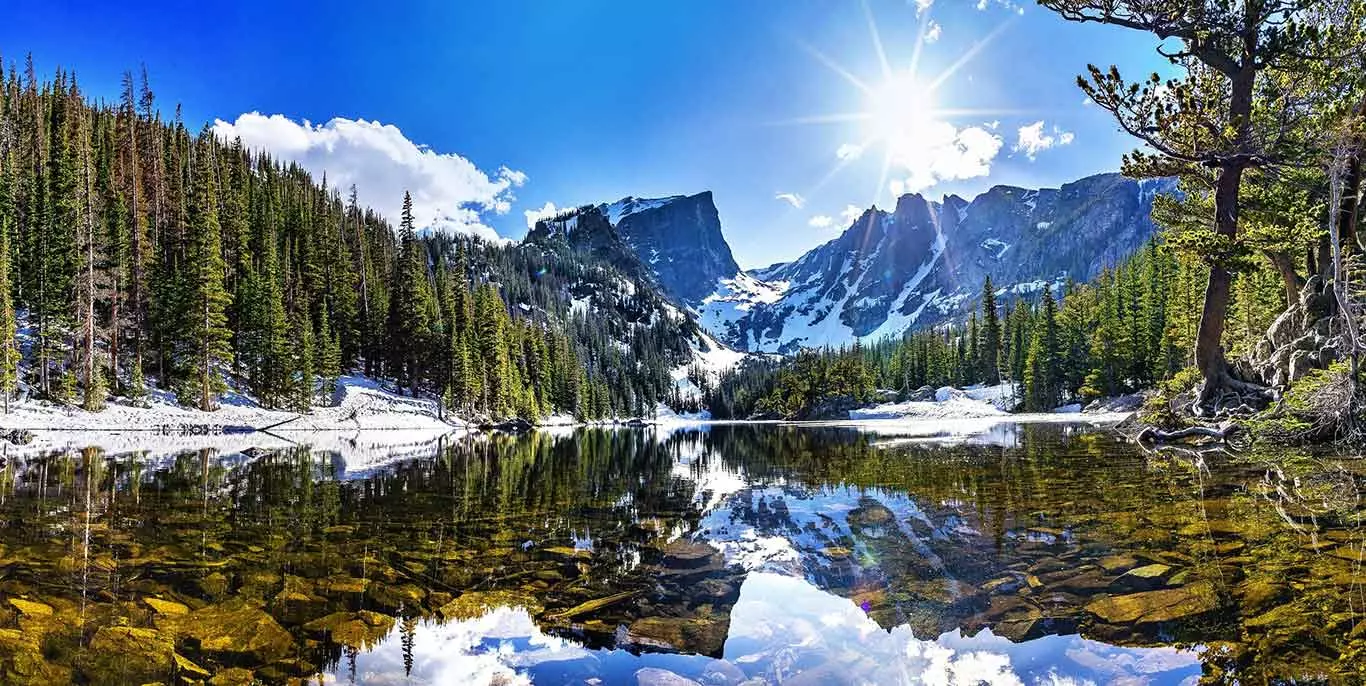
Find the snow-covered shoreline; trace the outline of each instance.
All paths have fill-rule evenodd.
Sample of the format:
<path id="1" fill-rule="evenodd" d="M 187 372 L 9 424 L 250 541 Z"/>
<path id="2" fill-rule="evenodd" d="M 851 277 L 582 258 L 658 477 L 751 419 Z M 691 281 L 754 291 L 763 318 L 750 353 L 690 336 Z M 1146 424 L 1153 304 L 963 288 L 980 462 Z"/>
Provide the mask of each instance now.
<path id="1" fill-rule="evenodd" d="M 235 393 L 225 394 L 220 408 L 210 413 L 177 405 L 169 394 L 155 393 L 140 406 L 123 401 L 111 403 L 104 411 L 92 413 L 75 407 L 40 401 L 13 402 L 9 414 L 0 414 L 0 434 L 19 428 L 31 432 L 34 440 L 22 446 L 0 442 L 6 455 L 18 456 L 97 447 L 114 454 L 142 452 L 157 456 L 208 448 L 224 454 L 254 449 L 278 449 L 301 445 L 351 456 L 347 469 L 361 468 L 417 450 L 430 451 L 443 439 L 457 439 L 477 433 L 477 428 L 455 417 L 443 415 L 434 399 L 409 397 L 387 389 L 374 380 L 361 376 L 344 376 L 330 405 L 302 414 L 263 408 L 251 399 Z M 939 390 L 931 400 L 886 403 L 853 410 L 848 419 L 798 422 L 789 421 L 713 420 L 707 413 L 679 414 L 661 405 L 653 417 L 584 423 L 568 415 L 552 415 L 537 423 L 535 430 L 566 434 L 579 427 L 652 427 L 667 431 L 715 425 L 775 425 L 853 428 L 899 439 L 965 439 L 991 431 L 1002 424 L 1057 423 L 1114 424 L 1128 417 L 1129 413 L 1079 414 L 1011 414 L 1005 410 L 1014 393 L 1005 386 Z M 269 433 L 253 430 L 272 426 Z"/>

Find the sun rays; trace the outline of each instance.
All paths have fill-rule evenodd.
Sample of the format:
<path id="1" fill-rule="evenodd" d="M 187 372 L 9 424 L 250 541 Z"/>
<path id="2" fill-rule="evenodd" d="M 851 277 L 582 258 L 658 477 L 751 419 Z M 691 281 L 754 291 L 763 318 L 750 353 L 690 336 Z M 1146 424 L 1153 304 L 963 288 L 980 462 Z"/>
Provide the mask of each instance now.
<path id="1" fill-rule="evenodd" d="M 876 57 L 880 73 L 870 78 L 861 76 L 818 48 L 800 41 L 803 50 L 854 88 L 862 102 L 857 110 L 800 116 L 777 123 L 792 125 L 830 125 L 848 127 L 851 141 L 840 146 L 834 163 L 805 194 L 812 195 L 866 153 L 881 153 L 880 174 L 870 202 L 874 204 L 891 195 L 922 190 L 943 181 L 984 175 L 1003 142 L 982 121 L 992 117 L 1011 114 L 1017 111 L 993 108 L 958 108 L 945 106 L 947 84 L 1007 28 L 1009 19 L 972 44 L 946 68 L 928 77 L 920 73 L 930 27 L 939 27 L 931 19 L 931 5 L 918 12 L 918 34 L 904 67 L 890 56 L 870 6 L 865 2 L 861 3 L 869 34 L 869 45 Z M 974 119 L 959 128 L 955 120 Z"/>

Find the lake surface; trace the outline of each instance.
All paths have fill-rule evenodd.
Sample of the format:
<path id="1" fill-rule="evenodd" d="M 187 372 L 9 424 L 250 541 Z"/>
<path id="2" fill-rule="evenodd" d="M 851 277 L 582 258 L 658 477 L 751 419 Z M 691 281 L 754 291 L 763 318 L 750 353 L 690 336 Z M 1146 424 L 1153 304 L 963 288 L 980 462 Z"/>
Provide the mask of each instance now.
<path id="1" fill-rule="evenodd" d="M 97 449 L 6 460 L 0 481 L 0 683 L 253 683 L 474 684 L 1029 684 L 1362 683 L 1366 678 L 1366 570 L 1363 565 L 1366 465 L 1324 456 L 1146 453 L 1105 430 L 1072 425 L 1001 425 L 967 437 L 936 439 L 849 428 L 719 425 L 689 430 L 622 429 L 453 438 L 363 463 L 309 448 L 224 454 L 206 449 L 169 456 L 107 454 Z"/>

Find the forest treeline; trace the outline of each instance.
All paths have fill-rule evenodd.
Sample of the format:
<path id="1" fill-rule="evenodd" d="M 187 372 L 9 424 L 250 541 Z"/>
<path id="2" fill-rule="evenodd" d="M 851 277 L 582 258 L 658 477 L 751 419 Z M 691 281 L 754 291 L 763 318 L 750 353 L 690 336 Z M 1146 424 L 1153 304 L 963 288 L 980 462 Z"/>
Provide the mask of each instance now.
<path id="1" fill-rule="evenodd" d="M 12 64 L 0 91 L 0 389 L 6 409 L 16 393 L 100 410 L 112 395 L 137 400 L 154 388 L 173 391 L 181 403 L 210 411 L 227 388 L 249 393 L 266 407 L 299 410 L 330 401 L 340 376 L 352 371 L 390 380 L 408 393 L 439 397 L 447 410 L 466 418 L 537 418 L 557 411 L 586 419 L 642 414 L 676 392 L 668 371 L 692 359 L 688 341 L 698 335 L 694 323 L 671 312 L 655 293 L 602 263 L 544 246 L 495 244 L 420 230 L 406 198 L 398 229 L 357 201 L 357 190 L 332 187 L 297 166 L 216 138 L 208 127 L 191 134 L 178 115 L 164 119 L 145 75 L 124 74 L 119 102 L 91 102 L 68 71 L 40 81 L 29 58 L 21 74 Z M 594 317 L 570 304 L 575 298 L 593 305 Z"/>
<path id="2" fill-rule="evenodd" d="M 904 399 L 923 387 L 1015 384 L 1015 406 L 1027 411 L 1050 411 L 1059 406 L 1140 391 L 1174 377 L 1190 366 L 1204 272 L 1198 261 L 1184 260 L 1154 237 L 1145 249 L 1087 283 L 1056 283 L 1033 294 L 1015 294 L 986 280 L 980 292 L 978 308 L 963 322 L 870 343 L 831 349 L 802 351 L 792 361 L 778 364 L 757 361 L 726 376 L 708 392 L 709 404 L 720 417 L 747 417 L 755 414 L 791 417 L 832 398 L 848 398 L 859 404 L 873 401 L 877 389 L 896 391 Z M 1238 280 L 1234 295 L 1235 320 L 1229 328 L 1228 339 L 1239 352 L 1254 344 L 1283 307 L 1281 284 L 1271 274 L 1253 273 Z"/>

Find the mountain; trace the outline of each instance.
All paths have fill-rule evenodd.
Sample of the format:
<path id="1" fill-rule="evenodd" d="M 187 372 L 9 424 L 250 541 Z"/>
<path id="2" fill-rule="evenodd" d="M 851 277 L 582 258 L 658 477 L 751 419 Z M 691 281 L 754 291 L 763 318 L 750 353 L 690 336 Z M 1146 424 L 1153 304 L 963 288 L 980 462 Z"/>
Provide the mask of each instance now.
<path id="1" fill-rule="evenodd" d="M 1155 232 L 1150 216 L 1154 196 L 1175 190 L 1174 180 L 1136 181 L 1111 173 L 1084 178 L 1056 189 L 1031 190 L 999 185 L 969 201 L 952 195 L 934 203 L 917 194 L 902 195 L 891 212 L 874 207 L 864 212 L 843 234 L 790 262 L 721 279 L 714 292 L 690 304 L 698 310 L 701 324 L 723 341 L 742 350 L 789 353 L 797 348 L 847 344 L 857 339 L 873 340 L 963 316 L 975 303 L 985 278 L 990 275 L 1001 296 L 1035 294 L 1050 284 L 1058 286 L 1070 279 L 1086 280 L 1140 248 Z"/>
<path id="2" fill-rule="evenodd" d="M 719 215 L 710 190 L 691 196 L 676 196 L 659 199 L 643 199 L 628 197 L 600 208 L 625 242 L 650 269 L 663 289 L 684 303 L 697 302 L 715 290 L 718 279 L 731 277 L 740 270 L 722 233 Z"/>
<path id="3" fill-rule="evenodd" d="M 1048 190 L 997 186 L 969 201 L 952 194 L 935 203 L 918 194 L 902 195 L 890 211 L 874 207 L 863 212 L 840 236 L 807 252 L 795 261 L 744 272 L 738 267 L 724 237 L 712 193 L 649 199 L 628 197 L 616 202 L 585 206 L 536 224 L 527 241 L 563 241 L 578 252 L 588 253 L 653 286 L 663 296 L 693 313 L 701 326 L 731 348 L 755 352 L 788 353 L 800 348 L 868 341 L 962 317 L 975 303 L 988 274 L 1003 297 L 1037 295 L 1046 286 L 1090 279 L 1141 247 L 1155 232 L 1150 216 L 1154 196 L 1176 189 L 1172 180 L 1140 181 L 1103 173 Z"/>

